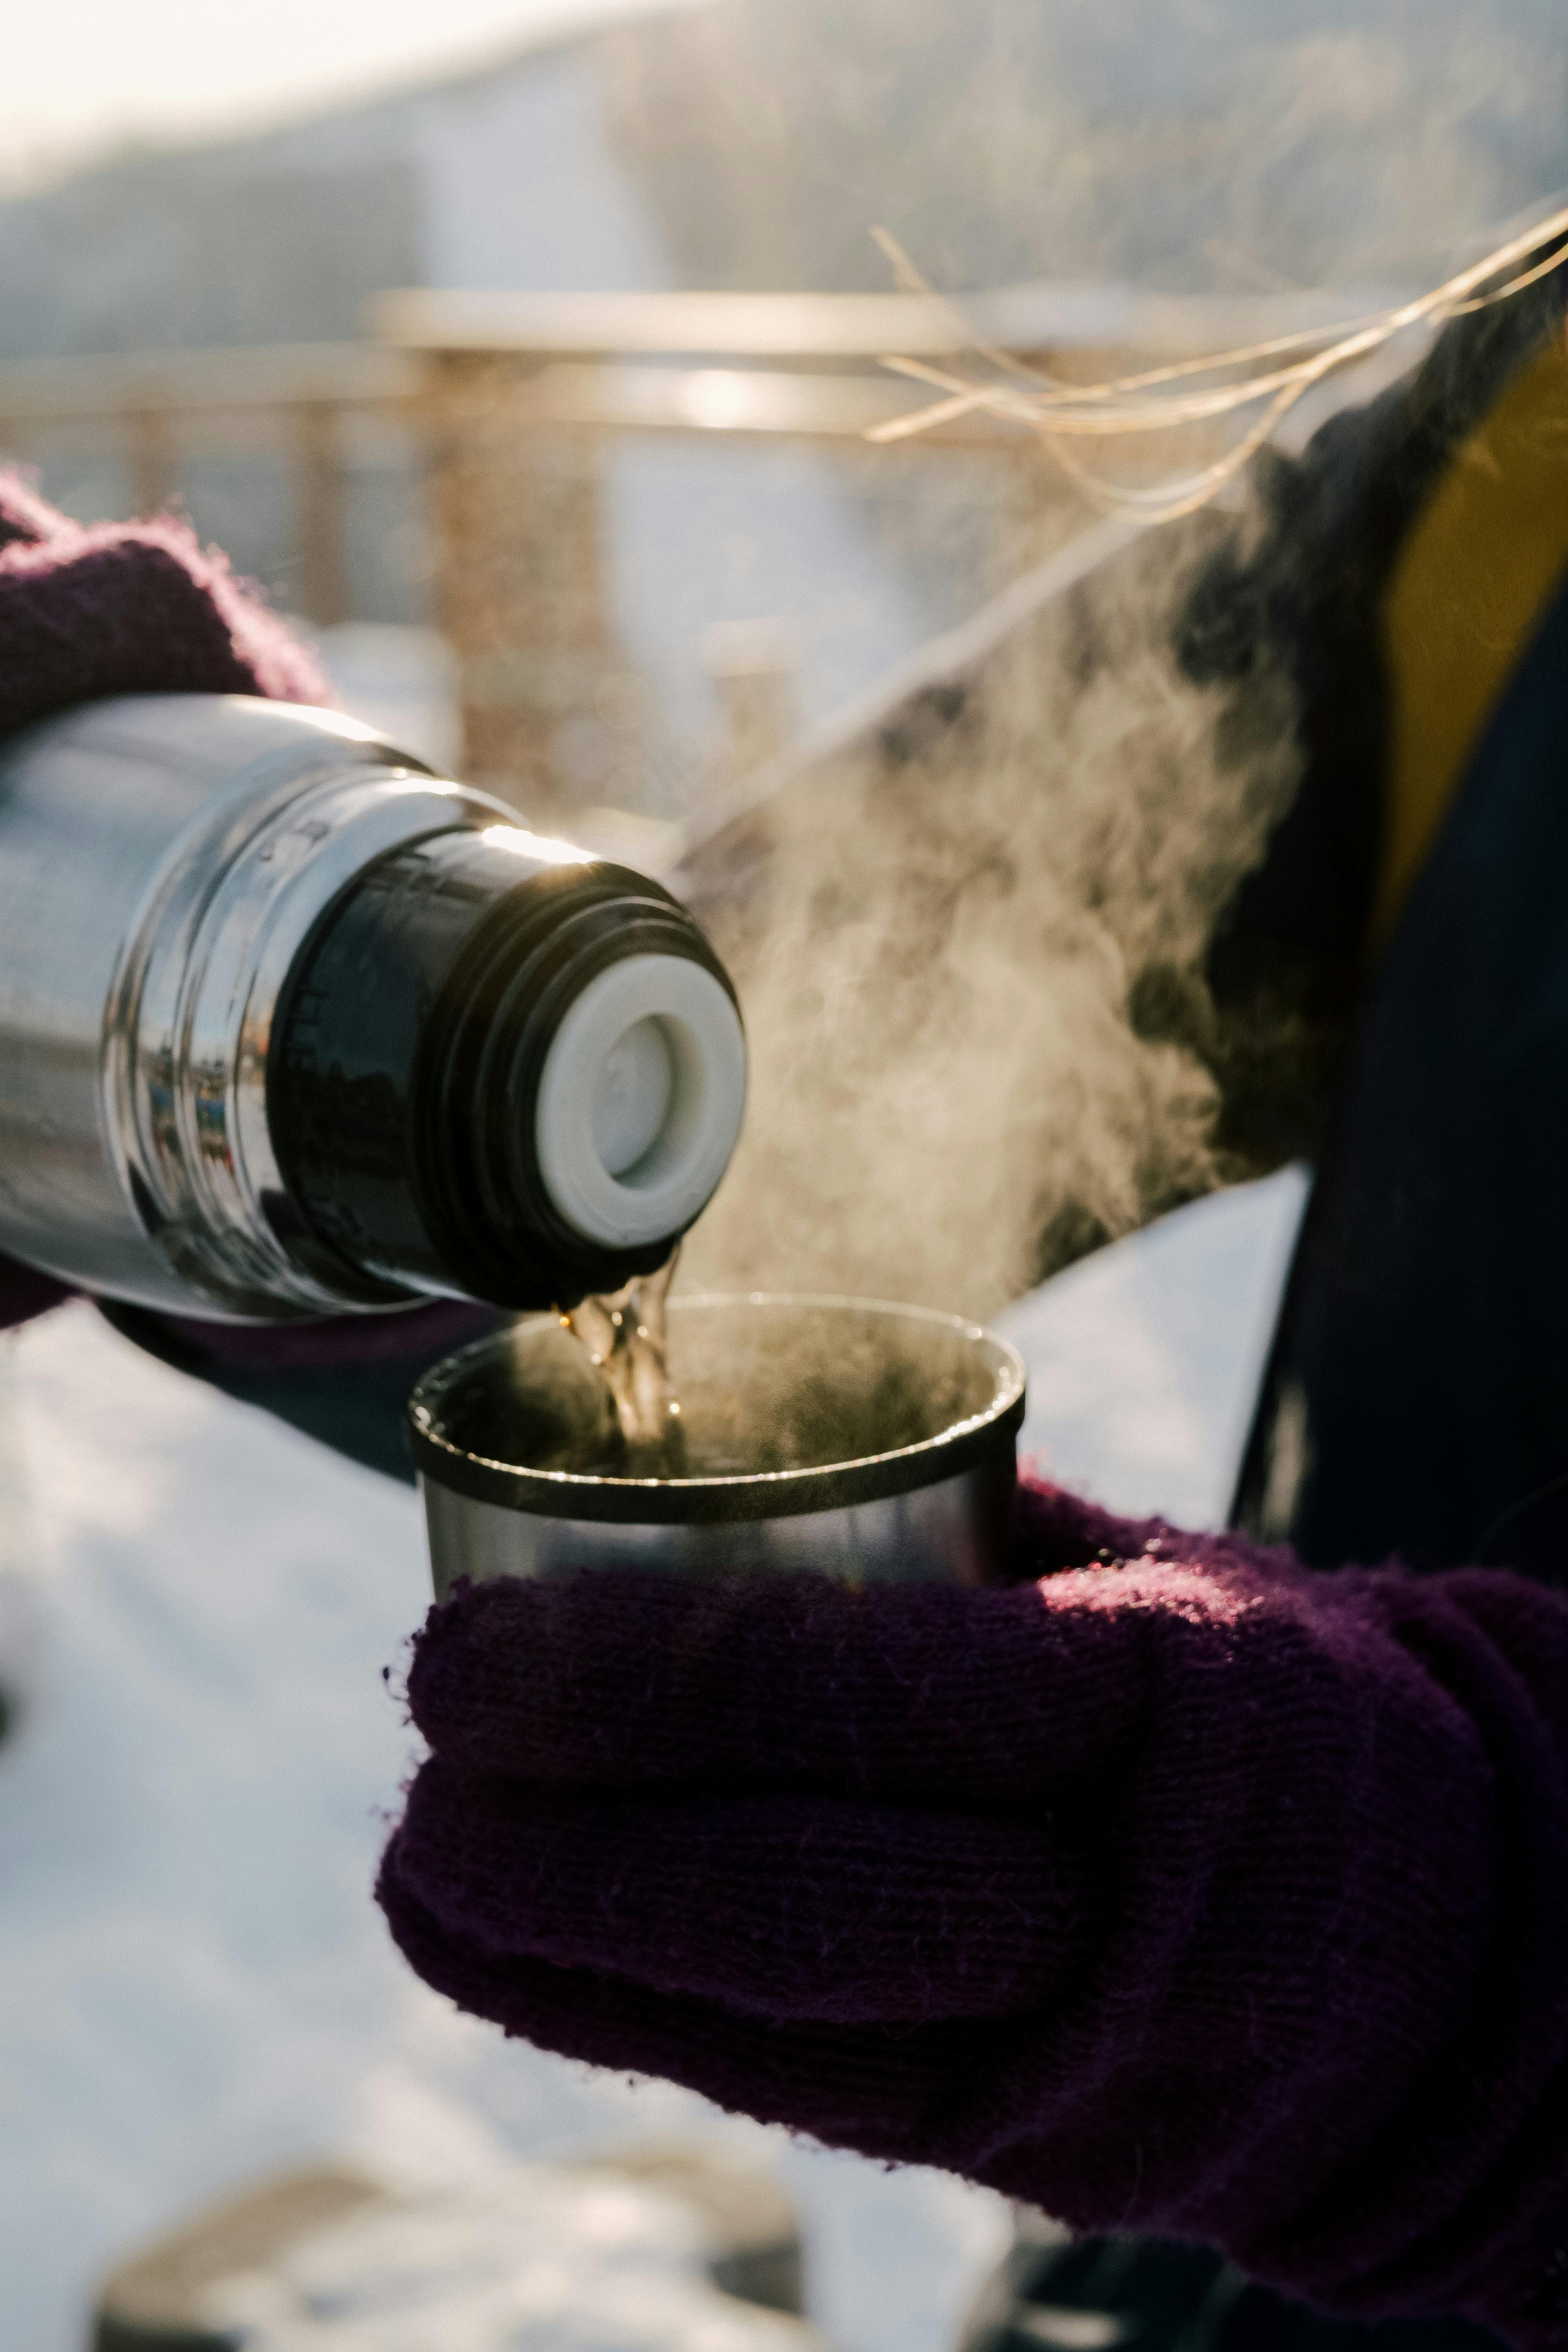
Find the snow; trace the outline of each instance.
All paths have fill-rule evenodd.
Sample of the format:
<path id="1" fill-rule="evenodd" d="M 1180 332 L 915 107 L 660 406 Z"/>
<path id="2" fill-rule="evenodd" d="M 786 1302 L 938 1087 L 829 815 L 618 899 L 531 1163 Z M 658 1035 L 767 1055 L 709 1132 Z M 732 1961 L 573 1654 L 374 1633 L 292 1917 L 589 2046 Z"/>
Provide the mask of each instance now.
<path id="1" fill-rule="evenodd" d="M 668 2085 L 627 2085 L 501 2041 L 413 1980 L 391 1948 L 368 1895 L 378 1847 L 416 1748 L 385 1685 L 430 1590 L 416 1497 L 136 1353 L 84 1305 L 69 1306 L 0 1349 L 0 1682 L 24 1695 L 24 1722 L 0 1761 L 0 2309 L 8 2352 L 79 2352 L 96 2275 L 137 2242 L 268 2168 L 337 2154 L 426 2195 L 468 2186 L 490 2196 L 506 2168 L 656 2137 L 693 2137 L 768 2159 L 805 2219 L 812 2314 L 840 2352 L 942 2352 L 1006 2235 L 1000 2201 L 929 2172 L 891 2173 L 723 2116 Z M 1292 1174 L 1188 1210 L 1047 1286 L 1006 1318 L 1034 1370 L 1026 1446 L 1111 1504 L 1212 1521 L 1221 1517 L 1304 1188 Z"/>
<path id="2" fill-rule="evenodd" d="M 1163 1514 L 1180 1526 L 1225 1525 L 1307 1190 L 1305 1173 L 1292 1167 L 1272 1180 L 1197 1202 L 1055 1278 L 997 1319 L 1029 1365 L 1028 1411 L 1019 1446 L 1062 1483 L 1131 1515 Z"/>

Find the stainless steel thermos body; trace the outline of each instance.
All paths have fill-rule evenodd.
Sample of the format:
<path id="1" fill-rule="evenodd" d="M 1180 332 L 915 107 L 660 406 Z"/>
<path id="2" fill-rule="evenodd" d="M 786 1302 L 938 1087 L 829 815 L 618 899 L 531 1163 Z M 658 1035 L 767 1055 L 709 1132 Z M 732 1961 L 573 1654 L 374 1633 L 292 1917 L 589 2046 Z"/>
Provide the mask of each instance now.
<path id="1" fill-rule="evenodd" d="M 657 886 L 533 834 L 500 801 L 430 772 L 363 725 L 329 713 L 241 697 L 152 696 L 88 705 L 13 739 L 0 754 L 0 1250 L 86 1288 L 168 1310 L 239 1320 L 289 1319 L 395 1305 L 432 1293 L 542 1305 L 658 1262 L 714 1188 L 736 1138 L 744 1090 L 744 1051 L 729 983 L 691 921 Z"/>

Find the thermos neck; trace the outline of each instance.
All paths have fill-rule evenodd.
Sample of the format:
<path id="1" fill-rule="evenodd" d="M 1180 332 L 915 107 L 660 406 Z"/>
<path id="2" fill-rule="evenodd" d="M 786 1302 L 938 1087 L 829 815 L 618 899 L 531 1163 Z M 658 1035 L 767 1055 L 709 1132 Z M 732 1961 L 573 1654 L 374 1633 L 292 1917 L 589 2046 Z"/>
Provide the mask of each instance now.
<path id="1" fill-rule="evenodd" d="M 658 884 L 510 825 L 446 833 L 405 845 L 363 870 L 324 914 L 297 956 L 279 1001 L 268 1075 L 268 1122 L 282 1189 L 268 1210 L 279 1239 L 322 1280 L 371 1278 L 398 1287 L 468 1296 L 515 1308 L 569 1303 L 659 1265 L 713 1192 L 732 1151 L 743 1108 L 746 1055 L 728 977 L 691 919 Z"/>

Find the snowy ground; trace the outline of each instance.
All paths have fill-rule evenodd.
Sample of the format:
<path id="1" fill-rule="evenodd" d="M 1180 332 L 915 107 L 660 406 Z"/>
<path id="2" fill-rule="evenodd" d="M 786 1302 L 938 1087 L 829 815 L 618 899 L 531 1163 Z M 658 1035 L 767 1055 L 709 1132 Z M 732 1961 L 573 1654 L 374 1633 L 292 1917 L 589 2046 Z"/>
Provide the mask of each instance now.
<path id="1" fill-rule="evenodd" d="M 415 1983 L 392 1953 L 368 1895 L 376 1851 L 413 1748 L 382 1679 L 428 1598 L 422 1532 L 415 1498 L 139 1356 L 83 1306 L 35 1325 L 7 1349 L 15 1456 L 0 1459 L 0 1542 L 15 1553 L 0 1586 L 0 1641 L 30 1698 L 22 1733 L 0 1753 L 0 2331 L 8 2352 L 81 2352 L 93 2279 L 118 2252 L 263 2168 L 338 2151 L 416 2183 L 473 2178 L 514 2157 L 564 2154 L 679 2130 L 764 2149 L 806 2218 L 813 2312 L 841 2352 L 941 2352 L 1005 2233 L 997 2202 L 932 2174 L 892 2175 L 725 2120 L 696 2100 L 657 2084 L 632 2088 L 502 2042 Z M 1027 1448 L 1109 1502 L 1202 1522 L 1221 1517 L 1303 1189 L 1292 1175 L 1185 1211 L 1037 1292 L 1008 1318 L 1034 1371 Z"/>

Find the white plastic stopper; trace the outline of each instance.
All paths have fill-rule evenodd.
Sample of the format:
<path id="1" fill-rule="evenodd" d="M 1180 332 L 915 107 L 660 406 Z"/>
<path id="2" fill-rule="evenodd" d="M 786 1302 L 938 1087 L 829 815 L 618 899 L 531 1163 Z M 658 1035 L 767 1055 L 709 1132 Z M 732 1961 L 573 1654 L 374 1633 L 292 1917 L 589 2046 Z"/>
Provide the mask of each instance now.
<path id="1" fill-rule="evenodd" d="M 605 1247 L 635 1247 L 686 1230 L 718 1184 L 738 1139 L 745 1102 L 746 1058 L 742 1027 L 729 992 L 706 968 L 686 958 L 647 953 L 616 963 L 592 980 L 567 1009 L 546 1055 L 536 1107 L 536 1148 L 541 1174 L 559 1213 L 584 1238 Z"/>

